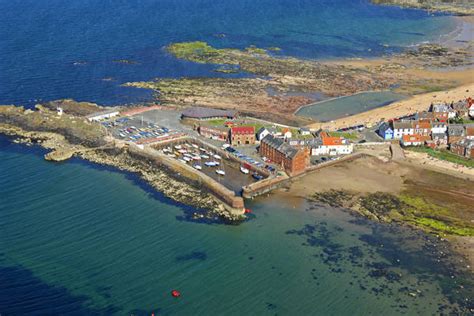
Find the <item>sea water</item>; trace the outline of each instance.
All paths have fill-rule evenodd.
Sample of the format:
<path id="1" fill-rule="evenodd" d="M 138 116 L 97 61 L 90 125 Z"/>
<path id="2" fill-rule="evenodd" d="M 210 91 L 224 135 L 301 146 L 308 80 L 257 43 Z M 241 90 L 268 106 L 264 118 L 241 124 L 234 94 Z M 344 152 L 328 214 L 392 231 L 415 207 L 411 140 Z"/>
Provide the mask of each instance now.
<path id="1" fill-rule="evenodd" d="M 315 121 L 325 122 L 352 115 L 371 110 L 380 107 L 388 105 L 392 103 L 407 98 L 403 95 L 389 91 L 380 91 L 378 92 L 367 92 L 359 93 L 349 96 L 340 97 L 328 100 L 318 102 L 300 108 L 295 114 L 301 116 L 313 118 Z"/>
<path id="2" fill-rule="evenodd" d="M 301 199 L 274 195 L 270 198 L 261 198 L 247 205 L 254 211 L 248 221 L 238 226 L 189 221 L 185 215 L 192 210 L 170 200 L 155 192 L 133 175 L 104 168 L 76 159 L 63 163 L 51 163 L 43 159 L 44 150 L 16 144 L 0 137 L 0 312 L 6 315 L 57 315 L 62 314 L 93 315 L 97 314 L 116 315 L 276 315 L 303 315 L 434 314 L 452 311 L 472 293 L 472 279 L 467 279 L 452 264 L 447 244 L 418 232 L 396 226 L 377 224 L 354 216 L 343 210 L 312 205 Z M 181 291 L 181 298 L 174 298 L 169 294 L 174 289 Z"/>
<path id="3" fill-rule="evenodd" d="M 122 87 L 123 82 L 149 80 L 155 78 L 178 78 L 184 76 L 241 76 L 242 74 L 220 74 L 213 72 L 214 66 L 181 61 L 169 56 L 163 48 L 173 42 L 201 40 L 215 46 L 243 48 L 252 45 L 265 48 L 278 47 L 282 49 L 277 54 L 307 58 L 373 57 L 401 50 L 408 45 L 437 40 L 443 34 L 453 31 L 457 24 L 452 17 L 394 7 L 373 5 L 367 0 L 196 0 L 143 0 L 139 1 L 109 0 L 64 1 L 60 0 L 0 0 L 0 104 L 33 105 L 41 101 L 69 98 L 109 105 L 134 103 L 152 99 L 152 94 L 146 90 Z"/>
<path id="4" fill-rule="evenodd" d="M 355 217 L 342 210 L 314 206 L 300 199 L 282 199 L 277 195 L 248 202 L 254 212 L 249 221 L 237 226 L 188 221 L 192 208 L 175 203 L 153 190 L 135 176 L 75 159 L 62 163 L 50 163 L 43 160 L 44 150 L 16 144 L 0 137 L 0 315 L 96 314 L 175 315 L 268 315 L 421 314 L 448 312 L 468 296 L 459 286 L 472 291 L 467 279 L 450 263 L 445 243 L 408 229 L 372 223 Z M 437 38 L 454 27 L 453 18 L 446 16 L 432 16 L 422 11 L 374 6 L 367 1 L 301 1 L 279 0 L 246 1 L 174 0 L 108 1 L 12 0 L 0 2 L 0 104 L 32 105 L 40 101 L 67 98 L 110 105 L 131 103 L 151 99 L 149 91 L 120 87 L 123 82 L 185 76 L 229 76 L 212 72 L 213 66 L 175 60 L 162 49 L 166 45 L 176 41 L 205 40 L 218 47 L 282 47 L 280 54 L 306 58 L 369 57 L 400 50 L 407 45 Z M 170 296 L 171 289 L 181 290 L 182 297 L 177 299 Z"/>

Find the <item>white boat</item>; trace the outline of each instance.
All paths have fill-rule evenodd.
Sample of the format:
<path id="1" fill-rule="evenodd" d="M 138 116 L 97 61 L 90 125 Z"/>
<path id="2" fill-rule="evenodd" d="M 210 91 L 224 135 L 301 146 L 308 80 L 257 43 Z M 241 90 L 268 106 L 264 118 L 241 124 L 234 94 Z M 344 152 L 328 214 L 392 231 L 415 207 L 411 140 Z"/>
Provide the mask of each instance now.
<path id="1" fill-rule="evenodd" d="M 191 161 L 192 159 L 188 157 L 184 156 L 186 157 L 183 157 L 183 161 L 184 160 L 187 162 Z"/>
<path id="2" fill-rule="evenodd" d="M 184 149 L 181 149 L 177 151 L 182 154 L 184 154 L 188 152 Z"/>
<path id="3" fill-rule="evenodd" d="M 199 149 L 203 152 L 207 153 L 207 150 L 204 148 L 200 147 Z"/>
<path id="4" fill-rule="evenodd" d="M 225 175 L 225 171 L 220 169 L 218 169 L 217 168 L 216 173 L 223 176 Z"/>
<path id="5" fill-rule="evenodd" d="M 241 172 L 245 174 L 249 174 L 249 169 L 246 168 L 242 166 L 240 168 Z"/>
<path id="6" fill-rule="evenodd" d="M 212 161 L 212 162 L 215 166 L 219 166 L 220 164 L 220 162 L 216 161 Z"/>
<path id="7" fill-rule="evenodd" d="M 182 149 L 182 146 L 180 145 L 175 145 L 174 148 L 178 150 Z"/>
<path id="8" fill-rule="evenodd" d="M 180 158 L 178 158 L 178 162 L 179 161 L 186 164 L 187 162 L 184 160 Z"/>
<path id="9" fill-rule="evenodd" d="M 192 144 L 192 148 L 193 147 L 197 149 L 200 147 L 196 146 L 198 145 Z"/>
<path id="10" fill-rule="evenodd" d="M 216 154 L 212 156 L 216 159 L 220 159 L 218 160 L 223 159 L 218 155 Z"/>
<path id="11" fill-rule="evenodd" d="M 200 156 L 202 157 L 201 158 L 205 159 L 209 159 L 211 157 L 209 156 L 204 154 Z"/>
<path id="12" fill-rule="evenodd" d="M 201 160 L 201 157 L 198 155 L 194 155 L 193 154 L 192 159 L 197 160 Z"/>
<path id="13" fill-rule="evenodd" d="M 205 165 L 209 167 L 213 167 L 217 165 L 213 162 L 205 162 Z"/>
<path id="14" fill-rule="evenodd" d="M 202 170 L 202 169 L 201 165 L 195 164 L 193 167 L 198 170 Z"/>

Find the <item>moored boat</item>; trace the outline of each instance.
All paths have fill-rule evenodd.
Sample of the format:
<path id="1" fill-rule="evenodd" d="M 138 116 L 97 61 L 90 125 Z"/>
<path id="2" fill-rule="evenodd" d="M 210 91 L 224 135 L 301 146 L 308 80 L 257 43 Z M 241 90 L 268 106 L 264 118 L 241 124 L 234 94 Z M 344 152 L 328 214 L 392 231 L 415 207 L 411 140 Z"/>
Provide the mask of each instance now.
<path id="1" fill-rule="evenodd" d="M 264 179 L 262 178 L 264 177 L 256 172 L 252 174 L 252 177 L 257 180 L 259 180 Z"/>
<path id="2" fill-rule="evenodd" d="M 217 168 L 216 173 L 223 176 L 225 175 L 225 171 L 220 169 L 218 169 Z"/>
<path id="3" fill-rule="evenodd" d="M 198 170 L 202 170 L 202 166 L 198 164 L 195 164 L 193 167 Z"/>
<path id="4" fill-rule="evenodd" d="M 248 174 L 249 173 L 249 169 L 246 168 L 242 166 L 241 165 L 240 170 L 241 172 L 245 174 Z"/>

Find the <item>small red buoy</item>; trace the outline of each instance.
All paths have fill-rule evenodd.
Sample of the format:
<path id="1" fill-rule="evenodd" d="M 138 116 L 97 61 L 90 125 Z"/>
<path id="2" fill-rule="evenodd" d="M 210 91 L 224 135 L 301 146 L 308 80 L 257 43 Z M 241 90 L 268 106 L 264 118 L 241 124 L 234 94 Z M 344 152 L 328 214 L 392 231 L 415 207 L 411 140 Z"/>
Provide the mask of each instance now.
<path id="1" fill-rule="evenodd" d="M 171 293 L 172 296 L 175 297 L 180 297 L 181 295 L 181 293 L 177 290 L 172 290 Z"/>
<path id="2" fill-rule="evenodd" d="M 244 213 L 247 214 L 251 213 L 253 212 L 249 209 L 245 209 Z"/>

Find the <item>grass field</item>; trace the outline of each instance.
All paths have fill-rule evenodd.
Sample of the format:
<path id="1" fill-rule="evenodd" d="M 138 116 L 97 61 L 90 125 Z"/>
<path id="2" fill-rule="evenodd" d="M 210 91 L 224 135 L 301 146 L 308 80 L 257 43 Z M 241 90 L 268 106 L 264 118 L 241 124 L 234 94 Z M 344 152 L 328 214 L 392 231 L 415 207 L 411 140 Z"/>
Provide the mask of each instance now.
<path id="1" fill-rule="evenodd" d="M 474 168 L 474 160 L 472 159 L 467 159 L 463 157 L 457 155 L 446 150 L 436 150 L 431 148 L 425 147 L 407 147 L 406 149 L 417 152 L 421 152 L 429 154 L 428 155 L 437 159 L 443 160 L 462 165 L 467 167 Z"/>

